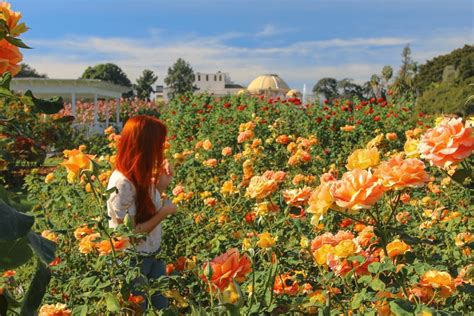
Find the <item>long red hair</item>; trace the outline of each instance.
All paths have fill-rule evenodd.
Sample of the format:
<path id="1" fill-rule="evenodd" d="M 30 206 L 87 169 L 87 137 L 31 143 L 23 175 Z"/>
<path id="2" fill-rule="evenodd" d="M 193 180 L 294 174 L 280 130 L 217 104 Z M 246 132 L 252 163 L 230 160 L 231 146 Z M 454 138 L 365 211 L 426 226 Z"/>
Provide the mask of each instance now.
<path id="1" fill-rule="evenodd" d="M 116 169 L 119 171 L 134 184 L 136 191 L 136 206 L 137 212 L 134 220 L 138 223 L 144 222 L 152 217 L 156 210 L 151 195 L 151 190 L 157 183 L 164 157 L 164 148 L 167 132 L 166 126 L 158 119 L 151 116 L 141 115 L 128 119 L 121 133 L 116 158 Z"/>

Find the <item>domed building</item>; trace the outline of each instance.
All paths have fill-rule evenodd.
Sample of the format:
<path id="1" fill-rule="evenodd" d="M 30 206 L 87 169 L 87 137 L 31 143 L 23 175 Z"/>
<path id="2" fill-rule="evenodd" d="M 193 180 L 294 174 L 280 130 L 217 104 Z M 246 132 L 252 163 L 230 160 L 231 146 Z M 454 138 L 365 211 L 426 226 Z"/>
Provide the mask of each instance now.
<path id="1" fill-rule="evenodd" d="M 302 93 L 298 90 L 294 89 L 291 89 L 291 90 L 287 92 L 286 96 L 289 98 L 300 98 L 302 97 Z"/>
<path id="2" fill-rule="evenodd" d="M 251 95 L 263 95 L 267 97 L 285 97 L 290 90 L 290 89 L 286 82 L 277 75 L 275 74 L 264 74 L 266 75 L 261 75 L 256 78 L 248 85 L 247 90 Z"/>

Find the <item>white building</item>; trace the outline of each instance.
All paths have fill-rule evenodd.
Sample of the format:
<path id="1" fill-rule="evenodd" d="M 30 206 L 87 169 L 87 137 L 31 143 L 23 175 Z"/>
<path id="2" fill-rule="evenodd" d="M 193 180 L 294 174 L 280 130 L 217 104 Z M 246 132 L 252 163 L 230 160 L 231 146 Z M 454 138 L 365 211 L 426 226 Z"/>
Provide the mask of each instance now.
<path id="1" fill-rule="evenodd" d="M 228 73 L 224 73 L 219 71 L 216 73 L 210 73 L 196 72 L 194 75 L 194 81 L 193 85 L 196 87 L 195 94 L 207 93 L 211 94 L 215 96 L 224 96 L 238 94 L 236 93 L 245 87 L 240 85 L 233 82 L 230 77 Z M 168 87 L 164 88 L 163 97 L 165 101 L 169 100 L 168 94 L 169 95 L 170 90 Z"/>

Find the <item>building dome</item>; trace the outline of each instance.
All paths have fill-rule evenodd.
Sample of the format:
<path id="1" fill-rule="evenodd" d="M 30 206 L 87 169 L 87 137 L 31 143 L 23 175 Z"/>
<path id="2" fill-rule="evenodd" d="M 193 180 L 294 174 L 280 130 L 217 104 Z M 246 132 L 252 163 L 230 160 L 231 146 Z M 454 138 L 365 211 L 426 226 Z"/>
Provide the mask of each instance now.
<path id="1" fill-rule="evenodd" d="M 275 74 L 267 74 L 265 75 L 260 75 L 249 84 L 247 90 L 252 94 L 281 94 L 285 95 L 290 89 L 286 82 L 277 75 Z"/>
<path id="2" fill-rule="evenodd" d="M 300 98 L 302 95 L 300 91 L 295 89 L 292 89 L 287 92 L 286 96 L 290 98 Z"/>

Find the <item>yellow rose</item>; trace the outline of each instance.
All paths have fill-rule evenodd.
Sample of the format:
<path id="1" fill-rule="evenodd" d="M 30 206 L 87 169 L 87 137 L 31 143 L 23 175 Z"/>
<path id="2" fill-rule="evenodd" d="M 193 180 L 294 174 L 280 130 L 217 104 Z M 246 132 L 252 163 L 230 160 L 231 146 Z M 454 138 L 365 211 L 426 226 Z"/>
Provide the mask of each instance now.
<path id="1" fill-rule="evenodd" d="M 348 170 L 359 169 L 365 169 L 376 166 L 380 160 L 380 154 L 376 147 L 368 149 L 359 149 L 355 151 L 349 156 L 347 165 L 346 166 Z"/>
<path id="2" fill-rule="evenodd" d="M 256 245 L 262 248 L 269 248 L 275 245 L 275 239 L 267 232 L 263 232 L 265 233 L 259 234 L 259 239 Z"/>
<path id="3" fill-rule="evenodd" d="M 45 178 L 45 183 L 47 184 L 51 183 L 54 179 L 55 177 L 53 173 L 48 173 L 46 177 Z"/>
<path id="4" fill-rule="evenodd" d="M 356 252 L 357 248 L 356 244 L 351 240 L 347 239 L 342 241 L 334 248 L 334 253 L 337 257 L 344 258 L 348 257 L 352 255 Z"/>
<path id="5" fill-rule="evenodd" d="M 328 244 L 324 244 L 313 253 L 313 256 L 315 260 L 318 265 L 327 265 L 327 260 L 329 255 L 334 253 L 334 248 L 332 245 Z"/>
<path id="6" fill-rule="evenodd" d="M 402 255 L 411 250 L 410 246 L 404 242 L 398 239 L 393 240 L 395 241 L 390 242 L 387 246 L 387 251 L 390 258 L 393 258 L 397 256 Z"/>
<path id="7" fill-rule="evenodd" d="M 305 249 L 309 248 L 310 244 L 310 242 L 308 238 L 304 236 L 302 236 L 300 242 L 300 244 L 301 248 Z"/>
<path id="8" fill-rule="evenodd" d="M 222 303 L 227 304 L 236 304 L 238 301 L 240 297 L 239 292 L 236 287 L 233 281 L 222 291 Z"/>
<path id="9" fill-rule="evenodd" d="M 419 140 L 408 138 L 404 146 L 405 156 L 406 154 L 407 158 L 415 158 L 419 157 L 420 154 L 418 149 L 419 141 Z"/>
<path id="10" fill-rule="evenodd" d="M 209 139 L 207 139 L 203 142 L 202 146 L 204 150 L 205 149 L 207 151 L 211 150 L 213 146 Z"/>

